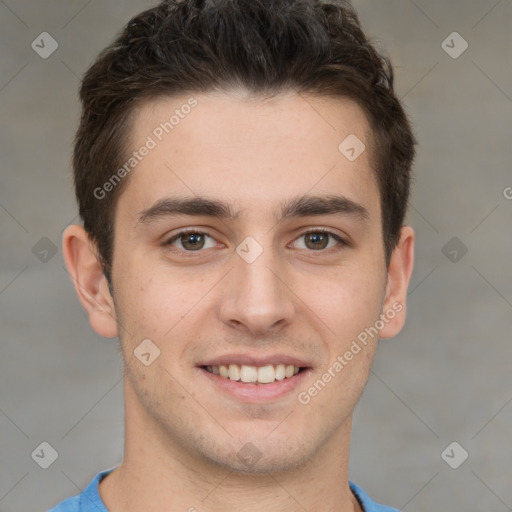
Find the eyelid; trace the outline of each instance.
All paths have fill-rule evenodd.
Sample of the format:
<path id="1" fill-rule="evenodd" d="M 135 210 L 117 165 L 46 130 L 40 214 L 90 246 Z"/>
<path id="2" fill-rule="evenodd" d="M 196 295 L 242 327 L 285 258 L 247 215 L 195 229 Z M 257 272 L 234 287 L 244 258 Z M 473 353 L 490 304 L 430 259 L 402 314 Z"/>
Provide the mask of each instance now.
<path id="1" fill-rule="evenodd" d="M 313 233 L 328 234 L 338 242 L 338 249 L 350 246 L 350 242 L 344 237 L 333 231 L 328 228 L 320 227 L 310 227 L 301 232 L 294 238 L 293 242 L 294 242 L 301 237 Z M 172 244 L 183 235 L 190 234 L 196 234 L 205 235 L 214 240 L 216 239 L 209 233 L 197 228 L 184 228 L 170 237 L 165 239 L 167 240 L 162 245 L 173 247 Z M 187 251 L 177 248 L 173 248 L 180 252 L 191 254 L 203 252 L 205 251 L 201 249 L 195 251 Z M 328 252 L 332 249 L 336 249 L 336 247 L 332 247 L 328 249 L 323 249 L 316 251 L 313 250 L 307 251 L 312 253 L 319 252 L 317 253 Z"/>
<path id="2" fill-rule="evenodd" d="M 349 247 L 351 245 L 347 239 L 341 235 L 332 230 L 328 228 L 320 227 L 309 227 L 296 236 L 296 238 L 292 241 L 294 242 L 298 239 L 303 236 L 311 233 L 315 233 L 328 234 L 338 242 L 338 244 L 336 247 L 332 247 L 328 249 L 323 249 L 315 251 L 310 249 L 308 252 L 313 253 L 328 253 L 334 250 L 339 250 L 345 247 Z"/>
<path id="3" fill-rule="evenodd" d="M 200 229 L 196 228 L 184 228 L 170 237 L 165 239 L 162 246 L 166 247 L 170 246 L 178 251 L 188 253 L 203 252 L 203 250 L 191 251 L 185 251 L 181 249 L 173 247 L 172 244 L 182 236 L 189 234 L 194 234 L 205 235 L 209 238 L 216 241 L 214 237 L 209 233 Z"/>

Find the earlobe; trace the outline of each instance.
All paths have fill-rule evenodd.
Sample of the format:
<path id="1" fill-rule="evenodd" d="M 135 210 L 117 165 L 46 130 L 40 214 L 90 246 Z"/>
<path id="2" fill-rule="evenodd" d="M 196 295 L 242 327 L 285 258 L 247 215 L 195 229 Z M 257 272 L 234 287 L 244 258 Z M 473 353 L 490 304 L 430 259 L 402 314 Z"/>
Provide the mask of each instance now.
<path id="1" fill-rule="evenodd" d="M 92 327 L 99 335 L 109 338 L 117 337 L 118 333 L 114 305 L 104 273 L 95 251 L 95 247 L 89 236 L 82 226 L 72 225 L 67 227 L 63 234 L 62 243 L 64 259 L 79 299 L 89 316 L 89 320 Z"/>
<path id="2" fill-rule="evenodd" d="M 388 269 L 388 281 L 386 287 L 386 293 L 382 312 L 386 319 L 385 325 L 380 332 L 380 338 L 390 338 L 397 335 L 401 330 L 405 322 L 406 314 L 406 303 L 407 291 L 414 264 L 414 230 L 409 226 L 402 226 L 400 234 L 400 238 L 393 252 Z"/>

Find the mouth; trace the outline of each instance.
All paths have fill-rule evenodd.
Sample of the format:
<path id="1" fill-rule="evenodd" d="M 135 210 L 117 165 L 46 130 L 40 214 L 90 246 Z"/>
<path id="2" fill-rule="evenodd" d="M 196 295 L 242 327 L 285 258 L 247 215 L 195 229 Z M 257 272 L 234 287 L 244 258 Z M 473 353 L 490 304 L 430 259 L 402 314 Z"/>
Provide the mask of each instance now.
<path id="1" fill-rule="evenodd" d="M 248 384 L 254 383 L 263 384 L 269 384 L 291 378 L 308 368 L 304 367 L 299 367 L 282 363 L 259 366 L 240 364 L 227 364 L 200 366 L 205 370 L 210 373 L 232 381 Z"/>
<path id="2" fill-rule="evenodd" d="M 242 402 L 255 404 L 264 402 L 275 401 L 288 395 L 300 386 L 305 386 L 304 382 L 314 369 L 304 361 L 286 356 L 275 356 L 271 358 L 253 358 L 245 356 L 231 356 L 208 361 L 197 366 L 202 376 L 206 378 L 205 384 L 212 385 L 214 390 Z"/>

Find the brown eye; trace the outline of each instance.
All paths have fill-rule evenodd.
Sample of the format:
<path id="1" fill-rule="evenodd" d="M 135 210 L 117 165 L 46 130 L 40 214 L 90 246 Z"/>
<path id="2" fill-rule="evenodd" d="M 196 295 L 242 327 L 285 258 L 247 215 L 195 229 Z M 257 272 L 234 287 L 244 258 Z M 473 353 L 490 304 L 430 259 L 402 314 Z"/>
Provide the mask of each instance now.
<path id="1" fill-rule="evenodd" d="M 329 240 L 329 235 L 325 233 L 309 233 L 305 235 L 306 246 L 311 249 L 317 250 L 318 249 L 324 249 L 327 247 Z"/>
<path id="2" fill-rule="evenodd" d="M 202 249 L 209 248 L 204 246 L 209 239 L 213 240 L 208 234 L 196 231 L 183 231 L 178 233 L 169 239 L 165 244 L 166 246 L 169 245 L 188 252 L 199 251 Z M 173 244 L 178 241 L 181 247 L 177 247 Z M 211 247 L 215 246 L 214 242 Z"/>
<path id="3" fill-rule="evenodd" d="M 321 251 L 333 247 L 337 244 L 331 244 L 329 247 L 329 242 L 333 240 L 338 242 L 337 246 L 343 246 L 347 245 L 341 237 L 331 232 L 327 231 L 323 231 L 312 231 L 304 233 L 297 240 L 304 239 L 304 247 L 298 247 L 317 251 Z"/>

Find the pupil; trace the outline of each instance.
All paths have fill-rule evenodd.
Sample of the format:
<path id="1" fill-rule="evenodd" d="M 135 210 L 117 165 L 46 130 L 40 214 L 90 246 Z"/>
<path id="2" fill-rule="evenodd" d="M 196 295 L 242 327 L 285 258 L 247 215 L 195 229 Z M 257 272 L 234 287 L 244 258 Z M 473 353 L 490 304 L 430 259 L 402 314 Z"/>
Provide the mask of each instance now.
<path id="1" fill-rule="evenodd" d="M 309 236 L 309 240 L 312 241 L 315 249 L 321 248 L 325 248 L 326 244 L 327 236 L 326 234 L 318 233 L 314 234 L 310 234 Z M 320 242 L 320 245 L 317 243 Z"/>
<path id="2" fill-rule="evenodd" d="M 186 239 L 185 244 L 187 244 L 192 243 L 191 247 L 192 249 L 196 249 L 200 248 L 200 244 L 202 236 L 201 234 L 190 234 L 185 236 Z M 198 245 L 197 241 L 198 242 L 200 243 Z"/>

